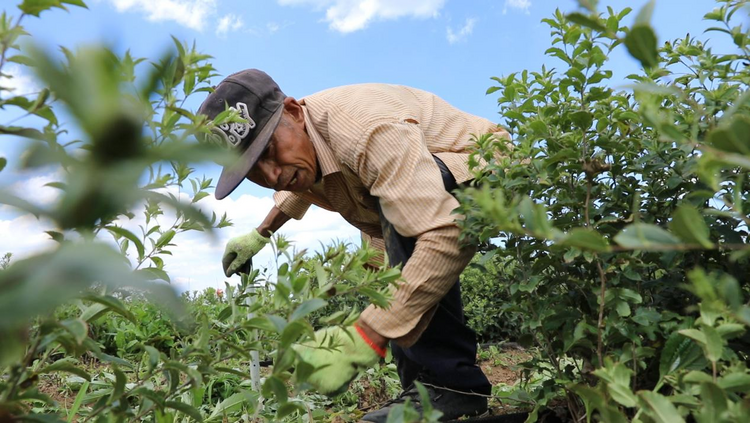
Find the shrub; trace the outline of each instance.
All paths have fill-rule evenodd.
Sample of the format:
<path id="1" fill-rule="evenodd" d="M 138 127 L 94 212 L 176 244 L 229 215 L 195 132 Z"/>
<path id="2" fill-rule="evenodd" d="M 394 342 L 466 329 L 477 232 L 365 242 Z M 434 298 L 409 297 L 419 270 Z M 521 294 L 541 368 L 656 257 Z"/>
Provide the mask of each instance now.
<path id="1" fill-rule="evenodd" d="M 653 1 L 645 6 L 630 29 L 620 23 L 631 9 L 599 15 L 587 1 L 589 11 L 545 19 L 554 39 L 546 54 L 560 59 L 559 68 L 524 71 L 497 78 L 488 92 L 499 94 L 500 113 L 514 136 L 512 146 L 489 137 L 479 138 L 477 154 L 490 164 L 477 178 L 478 185 L 463 193 L 462 209 L 466 234 L 485 241 L 498 236 L 502 243 L 493 253 L 507 261 L 512 277 L 499 279 L 510 294 L 510 305 L 503 312 L 520 322 L 523 343 L 536 346 L 543 356 L 525 365 L 538 383 L 519 388 L 511 397 L 535 405 L 529 421 L 554 398 L 563 397 L 574 419 L 598 417 L 602 421 L 673 421 L 739 418 L 747 412 L 742 396 L 748 392 L 747 348 L 740 337 L 750 322 L 746 301 L 748 274 L 748 171 L 750 167 L 750 120 L 747 85 L 750 38 L 746 29 L 734 23 L 747 1 L 721 1 L 705 18 L 716 23 L 715 31 L 729 35 L 739 50 L 731 53 L 716 53 L 695 37 L 676 39 L 657 47 L 655 34 L 649 24 Z M 627 77 L 636 83 L 632 91 L 618 91 L 606 86 L 613 73 L 607 69 L 607 58 L 616 48 L 625 48 L 645 66 L 643 72 Z"/>

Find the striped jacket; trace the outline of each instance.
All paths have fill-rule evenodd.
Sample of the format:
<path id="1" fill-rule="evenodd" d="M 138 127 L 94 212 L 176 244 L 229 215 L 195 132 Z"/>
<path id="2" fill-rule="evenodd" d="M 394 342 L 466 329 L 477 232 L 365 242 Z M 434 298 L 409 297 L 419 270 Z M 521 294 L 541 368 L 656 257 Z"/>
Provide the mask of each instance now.
<path id="1" fill-rule="evenodd" d="M 301 193 L 281 191 L 274 194 L 275 205 L 288 216 L 300 220 L 311 204 L 336 212 L 362 232 L 375 248 L 384 248 L 377 206 L 378 201 L 385 217 L 402 236 L 417 238 L 414 253 L 402 270 L 404 282 L 396 291 L 390 308 L 386 310 L 369 306 L 360 317 L 377 332 L 406 346 L 415 342 L 431 318 L 435 306 L 451 287 L 474 253 L 474 248 L 460 248 L 458 242 L 459 230 L 451 213 L 459 204 L 444 188 L 441 176 L 432 155 L 439 157 L 448 167 L 458 183 L 471 179 L 468 163 L 469 151 L 472 147 L 472 135 L 491 133 L 503 138 L 509 138 L 507 132 L 488 120 L 460 111 L 433 94 L 409 87 L 384 84 L 360 84 L 329 89 L 300 99 L 305 115 L 305 128 L 314 146 L 323 178 L 308 191 Z"/>

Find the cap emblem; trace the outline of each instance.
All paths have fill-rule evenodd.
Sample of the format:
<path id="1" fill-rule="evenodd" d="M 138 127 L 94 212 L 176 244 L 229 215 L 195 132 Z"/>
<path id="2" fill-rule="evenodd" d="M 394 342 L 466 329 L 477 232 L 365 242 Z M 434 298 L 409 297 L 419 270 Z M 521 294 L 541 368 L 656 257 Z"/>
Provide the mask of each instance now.
<path id="1" fill-rule="evenodd" d="M 255 121 L 250 117 L 246 103 L 238 102 L 235 107 L 230 107 L 230 110 L 238 111 L 241 118 L 245 119 L 248 122 L 238 122 L 226 123 L 219 125 L 220 130 L 213 130 L 215 134 L 220 135 L 224 143 L 236 148 L 240 146 L 241 142 L 246 138 L 250 131 L 252 129 L 256 127 Z"/>

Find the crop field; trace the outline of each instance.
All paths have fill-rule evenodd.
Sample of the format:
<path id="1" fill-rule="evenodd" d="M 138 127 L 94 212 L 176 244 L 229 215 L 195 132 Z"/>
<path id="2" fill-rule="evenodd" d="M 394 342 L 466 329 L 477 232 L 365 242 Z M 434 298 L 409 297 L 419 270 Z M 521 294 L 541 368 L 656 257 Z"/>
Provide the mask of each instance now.
<path id="1" fill-rule="evenodd" d="M 460 279 L 466 319 L 481 341 L 477 360 L 493 384 L 490 405 L 494 417 L 523 412 L 527 423 L 553 418 L 568 422 L 750 422 L 750 141 L 750 0 L 706 1 L 704 34 L 686 28 L 684 38 L 658 41 L 659 22 L 652 19 L 654 0 L 638 10 L 597 7 L 597 1 L 580 0 L 574 13 L 558 11 L 541 22 L 551 37 L 546 53 L 557 65 L 492 77 L 487 94 L 497 99 L 500 124 L 511 133 L 512 142 L 477 134 L 471 160 L 474 180 L 456 192 L 462 239 L 480 248 Z M 402 390 L 391 355 L 355 379 L 345 393 L 331 397 L 317 394 L 308 380 L 316 370 L 293 349 L 323 327 L 352 325 L 369 303 L 386 308 L 401 280 L 400 269 L 371 264 L 381 254 L 369 247 L 335 243 L 313 251 L 299 250 L 282 235 L 273 235 L 273 268 L 252 270 L 220 288 L 177 293 L 164 260 L 188 233 L 217 231 L 233 224 L 227 216 L 207 215 L 197 206 L 213 191 L 213 181 L 197 173 L 192 164 L 226 159 L 224 150 L 195 140 L 213 125 L 183 107 L 186 97 L 209 91 L 217 76 L 210 57 L 196 45 L 175 39 L 171 53 L 158 58 L 137 58 L 101 47 L 63 46 L 59 56 L 24 44 L 33 37 L 22 25 L 66 8 L 86 7 L 84 0 L 19 0 L 3 2 L 0 24 L 0 73 L 9 63 L 30 68 L 43 85 L 33 95 L 18 95 L 0 86 L 0 109 L 22 115 L 0 120 L 0 140 L 29 140 L 18 168 L 31 171 L 44 167 L 59 169 L 59 202 L 41 205 L 32 193 L 15 193 L 0 185 L 0 205 L 52 223 L 55 247 L 18 259 L 10 251 L 0 259 L 0 421 L 71 422 L 352 422 L 396 396 Z M 640 67 L 625 86 L 613 83 L 608 59 L 621 52 Z M 438 421 L 440 413 L 420 413 L 408 402 L 395 409 L 388 422 Z M 713 51 L 704 41 L 706 36 L 730 39 L 732 51 Z M 239 117 L 223 112 L 213 124 L 235 122 Z M 137 218 L 141 226 L 129 229 L 119 223 Z M 0 175 L 12 163 L 0 156 Z"/>

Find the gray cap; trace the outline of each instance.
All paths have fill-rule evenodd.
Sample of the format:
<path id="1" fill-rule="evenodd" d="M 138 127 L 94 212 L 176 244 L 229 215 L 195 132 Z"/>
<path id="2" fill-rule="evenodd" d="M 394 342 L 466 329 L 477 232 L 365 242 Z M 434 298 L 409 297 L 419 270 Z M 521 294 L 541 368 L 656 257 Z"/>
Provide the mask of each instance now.
<path id="1" fill-rule="evenodd" d="M 229 195 L 243 180 L 262 155 L 279 123 L 284 110 L 283 102 L 286 97 L 274 80 L 264 72 L 256 69 L 248 69 L 233 74 L 224 79 L 206 99 L 197 112 L 212 119 L 229 108 L 237 110 L 246 123 L 226 123 L 213 128 L 211 140 L 236 151 L 238 156 L 236 160 L 225 164 L 215 190 L 215 198 L 222 199 Z"/>

